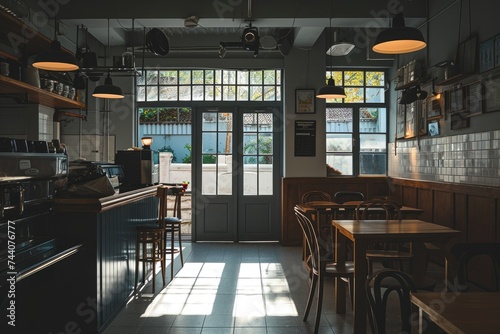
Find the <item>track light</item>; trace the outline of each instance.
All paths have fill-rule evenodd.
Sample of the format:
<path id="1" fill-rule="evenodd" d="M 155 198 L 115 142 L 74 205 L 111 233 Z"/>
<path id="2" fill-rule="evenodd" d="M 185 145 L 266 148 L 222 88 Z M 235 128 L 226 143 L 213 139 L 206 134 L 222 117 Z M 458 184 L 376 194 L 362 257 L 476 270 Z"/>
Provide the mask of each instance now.
<path id="1" fill-rule="evenodd" d="M 242 44 L 244 49 L 248 51 L 254 51 L 254 55 L 255 57 L 258 53 L 259 47 L 259 42 L 258 29 L 254 27 L 252 27 L 250 22 L 249 27 L 245 28 L 242 35 Z"/>
<path id="2" fill-rule="evenodd" d="M 225 58 L 226 54 L 226 49 L 222 43 L 219 46 L 219 54 L 218 54 L 221 59 Z"/>

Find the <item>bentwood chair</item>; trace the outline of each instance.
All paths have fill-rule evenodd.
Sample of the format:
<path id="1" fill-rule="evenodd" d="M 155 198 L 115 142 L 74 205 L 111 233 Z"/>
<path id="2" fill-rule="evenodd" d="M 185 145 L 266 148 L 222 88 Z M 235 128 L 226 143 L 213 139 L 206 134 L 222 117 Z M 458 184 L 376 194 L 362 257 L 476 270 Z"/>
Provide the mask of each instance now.
<path id="1" fill-rule="evenodd" d="M 346 202 L 355 201 L 364 201 L 365 197 L 363 193 L 362 192 L 350 191 L 339 191 L 334 194 L 334 202 L 340 203 L 341 204 Z"/>
<path id="2" fill-rule="evenodd" d="M 394 291 L 399 298 L 399 306 L 401 318 L 401 333 L 411 333 L 411 321 L 412 307 L 410 299 L 410 293 L 417 291 L 411 277 L 407 274 L 398 270 L 388 269 L 384 269 L 368 277 L 365 284 L 368 302 L 370 307 L 369 312 L 369 323 L 374 334 L 386 334 L 386 324 L 389 296 Z"/>
<path id="3" fill-rule="evenodd" d="M 296 206 L 294 210 L 299 224 L 303 232 L 310 255 L 307 261 L 311 270 L 311 283 L 307 302 L 303 318 L 303 322 L 307 320 L 311 307 L 316 292 L 316 298 L 317 302 L 315 322 L 314 333 L 318 333 L 322 309 L 324 282 L 325 277 L 336 278 L 342 278 L 349 286 L 350 295 L 352 301 L 352 287 L 351 283 L 354 276 L 354 266 L 352 262 L 347 262 L 341 265 L 337 263 L 322 261 L 320 255 L 320 248 L 315 228 L 309 218 L 302 213 L 300 209 Z M 319 282 L 319 286 L 316 290 L 316 288 Z"/>
<path id="4" fill-rule="evenodd" d="M 380 243 L 382 244 L 373 245 L 371 249 L 367 251 L 366 256 L 368 264 L 368 273 L 373 274 L 373 262 L 381 262 L 386 265 L 390 265 L 396 262 L 399 264 L 399 269 L 403 270 L 405 262 L 410 263 L 413 257 L 410 244 L 410 250 L 408 251 L 403 250 L 403 245 L 399 244 L 385 243 Z M 356 209 L 356 220 L 365 219 L 397 219 L 401 222 L 400 204 L 394 202 L 381 199 L 373 199 L 361 202 Z"/>
<path id="5" fill-rule="evenodd" d="M 478 262 L 482 259 L 487 261 L 486 264 L 491 269 L 492 277 L 490 290 L 500 292 L 499 272 L 500 270 L 500 243 L 488 242 L 490 243 L 457 243 L 451 247 L 450 252 L 459 264 L 456 271 L 456 286 L 457 290 L 463 292 L 471 289 L 471 283 L 469 279 L 469 268 L 472 262 L 477 261 L 475 265 L 484 265 L 484 262 Z"/>

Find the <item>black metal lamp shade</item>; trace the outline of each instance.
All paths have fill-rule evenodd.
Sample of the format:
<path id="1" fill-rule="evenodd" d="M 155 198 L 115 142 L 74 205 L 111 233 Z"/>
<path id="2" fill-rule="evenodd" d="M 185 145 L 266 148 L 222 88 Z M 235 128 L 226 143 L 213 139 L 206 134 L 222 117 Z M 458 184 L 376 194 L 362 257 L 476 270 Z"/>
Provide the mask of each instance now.
<path id="1" fill-rule="evenodd" d="M 109 73 L 103 85 L 100 85 L 95 88 L 92 94 L 93 97 L 100 98 L 115 99 L 119 99 L 124 98 L 123 92 L 122 91 L 120 87 L 113 85 L 112 80 Z"/>
<path id="2" fill-rule="evenodd" d="M 50 50 L 43 51 L 37 54 L 33 63 L 32 66 L 36 68 L 51 71 L 56 71 L 63 72 L 74 71 L 80 69 L 74 56 L 66 52 L 62 51 L 60 42 L 56 40 L 53 40 L 49 49 Z"/>
<path id="3" fill-rule="evenodd" d="M 426 43 L 420 30 L 410 27 L 406 27 L 403 14 L 399 12 L 393 19 L 393 23 L 392 28 L 387 29 L 379 33 L 372 49 L 375 52 L 385 54 L 399 54 L 408 53 L 420 50 L 426 47 Z"/>
<path id="4" fill-rule="evenodd" d="M 335 86 L 335 84 L 334 80 L 331 76 L 328 80 L 327 86 L 325 86 L 319 89 L 318 94 L 315 96 L 318 98 L 330 99 L 339 98 L 345 98 L 346 96 L 344 88 L 339 86 Z"/>

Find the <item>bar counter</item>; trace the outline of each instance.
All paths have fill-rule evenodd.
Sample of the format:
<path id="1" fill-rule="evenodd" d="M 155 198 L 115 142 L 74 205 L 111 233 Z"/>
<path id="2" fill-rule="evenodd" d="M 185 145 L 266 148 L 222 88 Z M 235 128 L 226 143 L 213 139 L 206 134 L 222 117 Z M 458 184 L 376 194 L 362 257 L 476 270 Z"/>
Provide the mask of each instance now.
<path id="1" fill-rule="evenodd" d="M 81 274 L 74 287 L 75 291 L 74 305 L 67 305 L 75 310 L 74 320 L 83 333 L 102 333 L 107 326 L 124 306 L 134 291 L 136 243 L 136 225 L 156 223 L 158 211 L 158 202 L 155 196 L 157 185 L 143 188 L 100 198 L 60 198 L 54 199 L 53 211 L 57 238 L 64 243 L 70 244 L 79 243 L 83 244 L 82 259 L 73 269 Z M 69 293 L 67 290 L 59 293 Z"/>

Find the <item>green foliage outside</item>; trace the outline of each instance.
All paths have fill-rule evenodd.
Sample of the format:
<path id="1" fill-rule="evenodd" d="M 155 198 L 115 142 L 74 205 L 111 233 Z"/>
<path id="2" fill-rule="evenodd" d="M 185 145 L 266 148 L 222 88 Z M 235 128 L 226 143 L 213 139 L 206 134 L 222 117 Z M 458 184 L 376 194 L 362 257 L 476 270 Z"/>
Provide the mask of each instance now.
<path id="1" fill-rule="evenodd" d="M 203 154 L 202 157 L 203 164 L 211 164 L 216 163 L 216 155 L 207 155 Z M 184 147 L 189 151 L 189 154 L 185 156 L 182 160 L 183 163 L 191 163 L 192 161 L 192 148 L 190 144 L 186 144 Z"/>
<path id="2" fill-rule="evenodd" d="M 273 141 L 271 136 L 259 136 L 259 140 L 253 140 L 249 141 L 245 144 L 244 149 L 245 154 L 257 154 L 261 155 L 259 158 L 259 163 L 264 164 L 272 164 L 272 156 L 267 156 L 264 154 L 272 154 L 272 149 Z M 256 164 L 256 157 L 252 156 L 247 156 L 245 159 L 245 163 L 250 164 Z"/>

